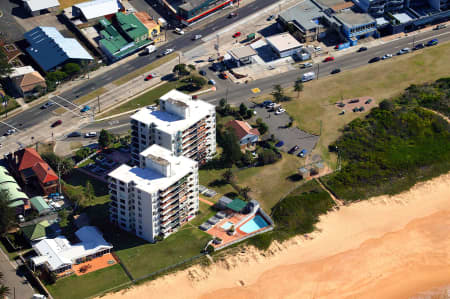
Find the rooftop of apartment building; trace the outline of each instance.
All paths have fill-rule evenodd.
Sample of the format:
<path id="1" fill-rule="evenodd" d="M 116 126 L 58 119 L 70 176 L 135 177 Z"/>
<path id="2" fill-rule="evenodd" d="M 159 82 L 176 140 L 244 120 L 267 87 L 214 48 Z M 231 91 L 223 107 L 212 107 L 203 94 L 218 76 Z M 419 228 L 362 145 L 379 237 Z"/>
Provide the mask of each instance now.
<path id="1" fill-rule="evenodd" d="M 342 23 L 350 27 L 367 24 L 374 23 L 375 23 L 375 19 L 370 16 L 369 14 L 360 12 L 354 11 L 350 9 L 346 9 L 334 15 L 335 18 Z"/>
<path id="2" fill-rule="evenodd" d="M 140 155 L 148 158 L 160 165 L 168 166 L 172 168 L 171 176 L 165 176 L 160 172 L 155 169 L 149 168 L 131 167 L 125 164 L 122 165 L 108 174 L 111 177 L 126 183 L 134 182 L 135 186 L 134 187 L 148 193 L 156 192 L 161 189 L 165 189 L 182 178 L 189 172 L 191 168 L 195 166 L 198 162 L 183 156 L 174 156 L 172 152 L 158 145 L 153 145 L 140 153 Z"/>
<path id="3" fill-rule="evenodd" d="M 280 17 L 284 20 L 288 22 L 293 22 L 305 30 L 310 30 L 321 26 L 319 18 L 328 18 L 328 16 L 324 13 L 320 7 L 310 0 L 306 0 L 298 4 L 287 9 L 280 13 Z"/>
<path id="4" fill-rule="evenodd" d="M 330 8 L 334 11 L 337 12 L 343 9 L 352 7 L 355 5 L 352 1 L 346 0 L 313 0 L 317 3 L 324 9 Z"/>
<path id="5" fill-rule="evenodd" d="M 183 116 L 172 113 L 165 110 L 153 110 L 144 108 L 131 116 L 130 118 L 147 125 L 153 124 L 167 132 L 174 133 L 185 129 L 206 116 L 215 109 L 214 106 L 206 102 L 199 100 L 193 100 L 191 96 L 178 91 L 174 89 L 165 94 L 160 98 L 160 102 L 166 102 L 166 104 L 173 105 L 185 109 L 189 109 L 188 117 L 186 118 Z"/>

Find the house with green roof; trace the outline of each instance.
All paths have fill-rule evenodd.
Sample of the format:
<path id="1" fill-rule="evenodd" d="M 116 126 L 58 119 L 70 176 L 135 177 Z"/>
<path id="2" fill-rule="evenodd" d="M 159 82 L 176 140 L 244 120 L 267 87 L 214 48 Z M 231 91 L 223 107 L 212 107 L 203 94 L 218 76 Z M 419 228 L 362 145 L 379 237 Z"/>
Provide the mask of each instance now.
<path id="1" fill-rule="evenodd" d="M 30 243 L 35 242 L 42 240 L 46 238 L 53 238 L 60 234 L 61 230 L 57 222 L 50 223 L 49 221 L 45 220 L 36 224 L 32 224 L 21 228 L 21 231 L 23 235 Z"/>
<path id="2" fill-rule="evenodd" d="M 102 37 L 99 41 L 99 45 L 102 50 L 110 60 L 115 61 L 127 56 L 146 46 L 153 42 L 149 39 L 148 30 L 137 17 L 132 14 L 126 14 L 119 12 L 114 15 L 111 22 L 105 18 L 99 19 L 99 24 L 102 29 L 100 31 L 100 36 Z"/>
<path id="3" fill-rule="evenodd" d="M 27 195 L 22 191 L 20 187 L 17 183 L 15 179 L 11 176 L 5 167 L 0 166 L 0 192 L 6 192 L 9 203 L 9 207 L 15 208 L 17 214 L 22 214 L 24 210 L 24 206 L 28 199 Z"/>

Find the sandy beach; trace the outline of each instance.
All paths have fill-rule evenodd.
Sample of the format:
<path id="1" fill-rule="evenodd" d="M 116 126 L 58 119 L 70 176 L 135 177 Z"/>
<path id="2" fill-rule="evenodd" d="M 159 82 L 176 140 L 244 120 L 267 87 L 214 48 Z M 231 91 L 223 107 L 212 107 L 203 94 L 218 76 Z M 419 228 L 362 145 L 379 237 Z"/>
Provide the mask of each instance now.
<path id="1" fill-rule="evenodd" d="M 196 266 L 123 291 L 102 297 L 111 299 L 122 298 L 290 298 L 412 298 L 416 299 L 435 298 L 450 298 L 450 173 L 427 182 L 418 184 L 408 191 L 392 197 L 383 196 L 350 205 L 322 217 L 317 230 L 307 238 L 297 237 L 282 244 L 274 243 L 267 252 L 261 252 L 251 247 L 242 249 L 239 253 L 208 267 Z"/>

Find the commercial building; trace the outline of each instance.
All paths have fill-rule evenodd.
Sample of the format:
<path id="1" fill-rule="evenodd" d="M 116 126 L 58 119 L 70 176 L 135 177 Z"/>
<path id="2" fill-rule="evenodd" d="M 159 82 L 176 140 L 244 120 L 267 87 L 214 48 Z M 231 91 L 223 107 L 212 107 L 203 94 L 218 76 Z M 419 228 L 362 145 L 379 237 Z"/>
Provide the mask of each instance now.
<path id="1" fill-rule="evenodd" d="M 279 57 L 282 58 L 291 56 L 300 52 L 303 45 L 297 41 L 290 33 L 286 33 L 279 34 L 267 37 L 266 40 Z"/>
<path id="2" fill-rule="evenodd" d="M 249 45 L 247 46 L 246 46 L 229 50 L 228 53 L 231 57 L 231 58 L 237 65 L 237 67 L 240 67 L 241 65 L 250 64 L 253 62 L 255 56 L 257 56 L 257 52 Z"/>
<path id="3" fill-rule="evenodd" d="M 157 22 L 145 12 L 135 12 L 134 14 L 141 23 L 147 28 L 148 32 L 148 38 L 154 41 L 155 42 L 159 41 L 160 32 L 161 32 L 160 28 L 160 24 Z"/>
<path id="4" fill-rule="evenodd" d="M 25 0 L 23 1 L 24 7 L 32 16 L 37 16 L 44 13 L 57 11 L 59 8 L 60 4 L 58 0 Z"/>
<path id="5" fill-rule="evenodd" d="M 125 164 L 109 173 L 110 207 L 110 221 L 121 228 L 134 234 L 150 242 L 154 242 L 158 236 L 165 237 L 178 230 L 181 226 L 194 217 L 199 207 L 198 162 L 182 156 L 175 156 L 171 151 L 155 144 L 140 153 L 139 160 L 139 166 L 131 167 Z"/>
<path id="6" fill-rule="evenodd" d="M 371 16 L 366 13 L 355 12 L 354 10 L 346 9 L 334 15 L 334 17 L 341 25 L 341 31 L 347 39 L 359 39 L 371 36 L 376 32 L 376 21 Z"/>
<path id="7" fill-rule="evenodd" d="M 57 192 L 58 182 L 58 177 L 51 167 L 44 161 L 36 150 L 32 148 L 26 148 L 7 155 L 8 162 L 16 177 L 20 177 L 24 185 L 28 185 L 32 187 L 40 188 L 44 195 Z"/>
<path id="8" fill-rule="evenodd" d="M 153 42 L 147 38 L 149 38 L 149 32 L 146 26 L 133 14 L 125 14 L 121 12 L 117 12 L 111 19 L 111 22 L 105 18 L 103 18 L 98 22 L 102 28 L 100 32 L 101 39 L 99 41 L 99 45 L 102 50 L 110 60 L 115 61 L 133 53 L 137 50 Z"/>
<path id="9" fill-rule="evenodd" d="M 89 1 L 76 4 L 72 7 L 72 16 L 75 17 L 80 18 L 86 21 L 91 21 L 105 16 L 109 16 L 114 14 L 118 12 L 120 8 L 118 0 L 95 0 L 93 1 Z"/>
<path id="10" fill-rule="evenodd" d="M 26 50 L 27 52 L 40 67 L 45 71 L 49 71 L 67 62 L 78 62 L 82 61 L 93 60 L 92 56 L 86 51 L 76 39 L 70 38 L 65 38 L 55 27 L 45 27 L 39 26 L 25 33 L 24 36 L 26 40 L 30 45 Z"/>
<path id="11" fill-rule="evenodd" d="M 258 130 L 259 129 L 253 128 L 247 122 L 243 121 L 236 120 L 232 120 L 227 123 L 226 124 L 227 127 L 231 127 L 234 131 L 239 140 L 240 145 L 241 149 L 243 149 L 251 147 L 255 145 L 259 140 L 259 138 L 260 134 Z"/>
<path id="12" fill-rule="evenodd" d="M 188 25 L 197 21 L 220 9 L 232 4 L 236 2 L 239 3 L 239 0 L 159 0 L 161 4 L 167 7 L 169 11 L 177 17 L 183 24 Z"/>
<path id="13" fill-rule="evenodd" d="M 73 266 L 102 256 L 109 253 L 113 247 L 110 243 L 106 242 L 101 234 L 96 227 L 90 226 L 84 226 L 75 232 L 76 237 L 81 241 L 72 245 L 65 236 L 60 236 L 50 239 L 44 239 L 34 244 L 33 248 L 37 255 L 37 256 L 30 259 L 34 268 L 38 267 L 42 267 L 49 272 L 55 273 L 60 276 L 69 275 L 74 272 L 72 268 Z"/>
<path id="14" fill-rule="evenodd" d="M 45 90 L 47 86 L 45 80 L 40 73 L 34 70 L 32 66 L 23 66 L 25 67 L 14 68 L 12 72 L 9 76 L 14 87 L 18 94 L 23 97 L 31 95 L 35 92 L 37 88 L 41 88 Z"/>
<path id="15" fill-rule="evenodd" d="M 297 39 L 302 42 L 311 42 L 317 40 L 319 40 L 324 37 L 331 23 L 333 22 L 327 14 L 325 14 L 319 5 L 309 0 L 306 0 L 280 13 L 277 20 L 281 27 L 289 32 Z"/>
<path id="16" fill-rule="evenodd" d="M 140 159 L 139 153 L 143 151 L 151 145 L 157 144 L 167 149 L 176 156 L 182 155 L 195 160 L 201 164 L 213 157 L 216 151 L 216 141 L 215 106 L 200 100 L 193 100 L 191 96 L 180 92 L 174 89 L 162 96 L 159 100 L 160 110 L 144 108 L 131 116 L 132 144 L 132 159 L 135 164 L 138 164 Z"/>

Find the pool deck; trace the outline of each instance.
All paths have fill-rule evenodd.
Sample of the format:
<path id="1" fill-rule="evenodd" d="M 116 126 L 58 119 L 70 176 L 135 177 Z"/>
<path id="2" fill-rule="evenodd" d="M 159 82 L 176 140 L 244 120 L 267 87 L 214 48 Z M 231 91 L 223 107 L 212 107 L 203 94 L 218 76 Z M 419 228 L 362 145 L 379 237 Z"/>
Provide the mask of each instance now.
<path id="1" fill-rule="evenodd" d="M 238 240 L 244 239 L 250 235 L 254 235 L 254 234 L 263 230 L 267 229 L 267 226 L 251 233 L 246 233 L 240 230 L 239 228 L 246 223 L 252 219 L 258 214 L 253 215 L 253 216 L 243 223 L 237 228 L 235 226 L 235 231 L 234 235 L 228 235 L 226 230 L 221 227 L 223 225 L 228 222 L 230 222 L 234 225 L 238 223 L 248 215 L 236 213 L 230 213 L 229 216 L 223 219 L 214 226 L 208 230 L 206 232 L 212 236 L 222 239 L 222 244 L 211 244 L 214 248 L 226 246 L 228 244 Z"/>

